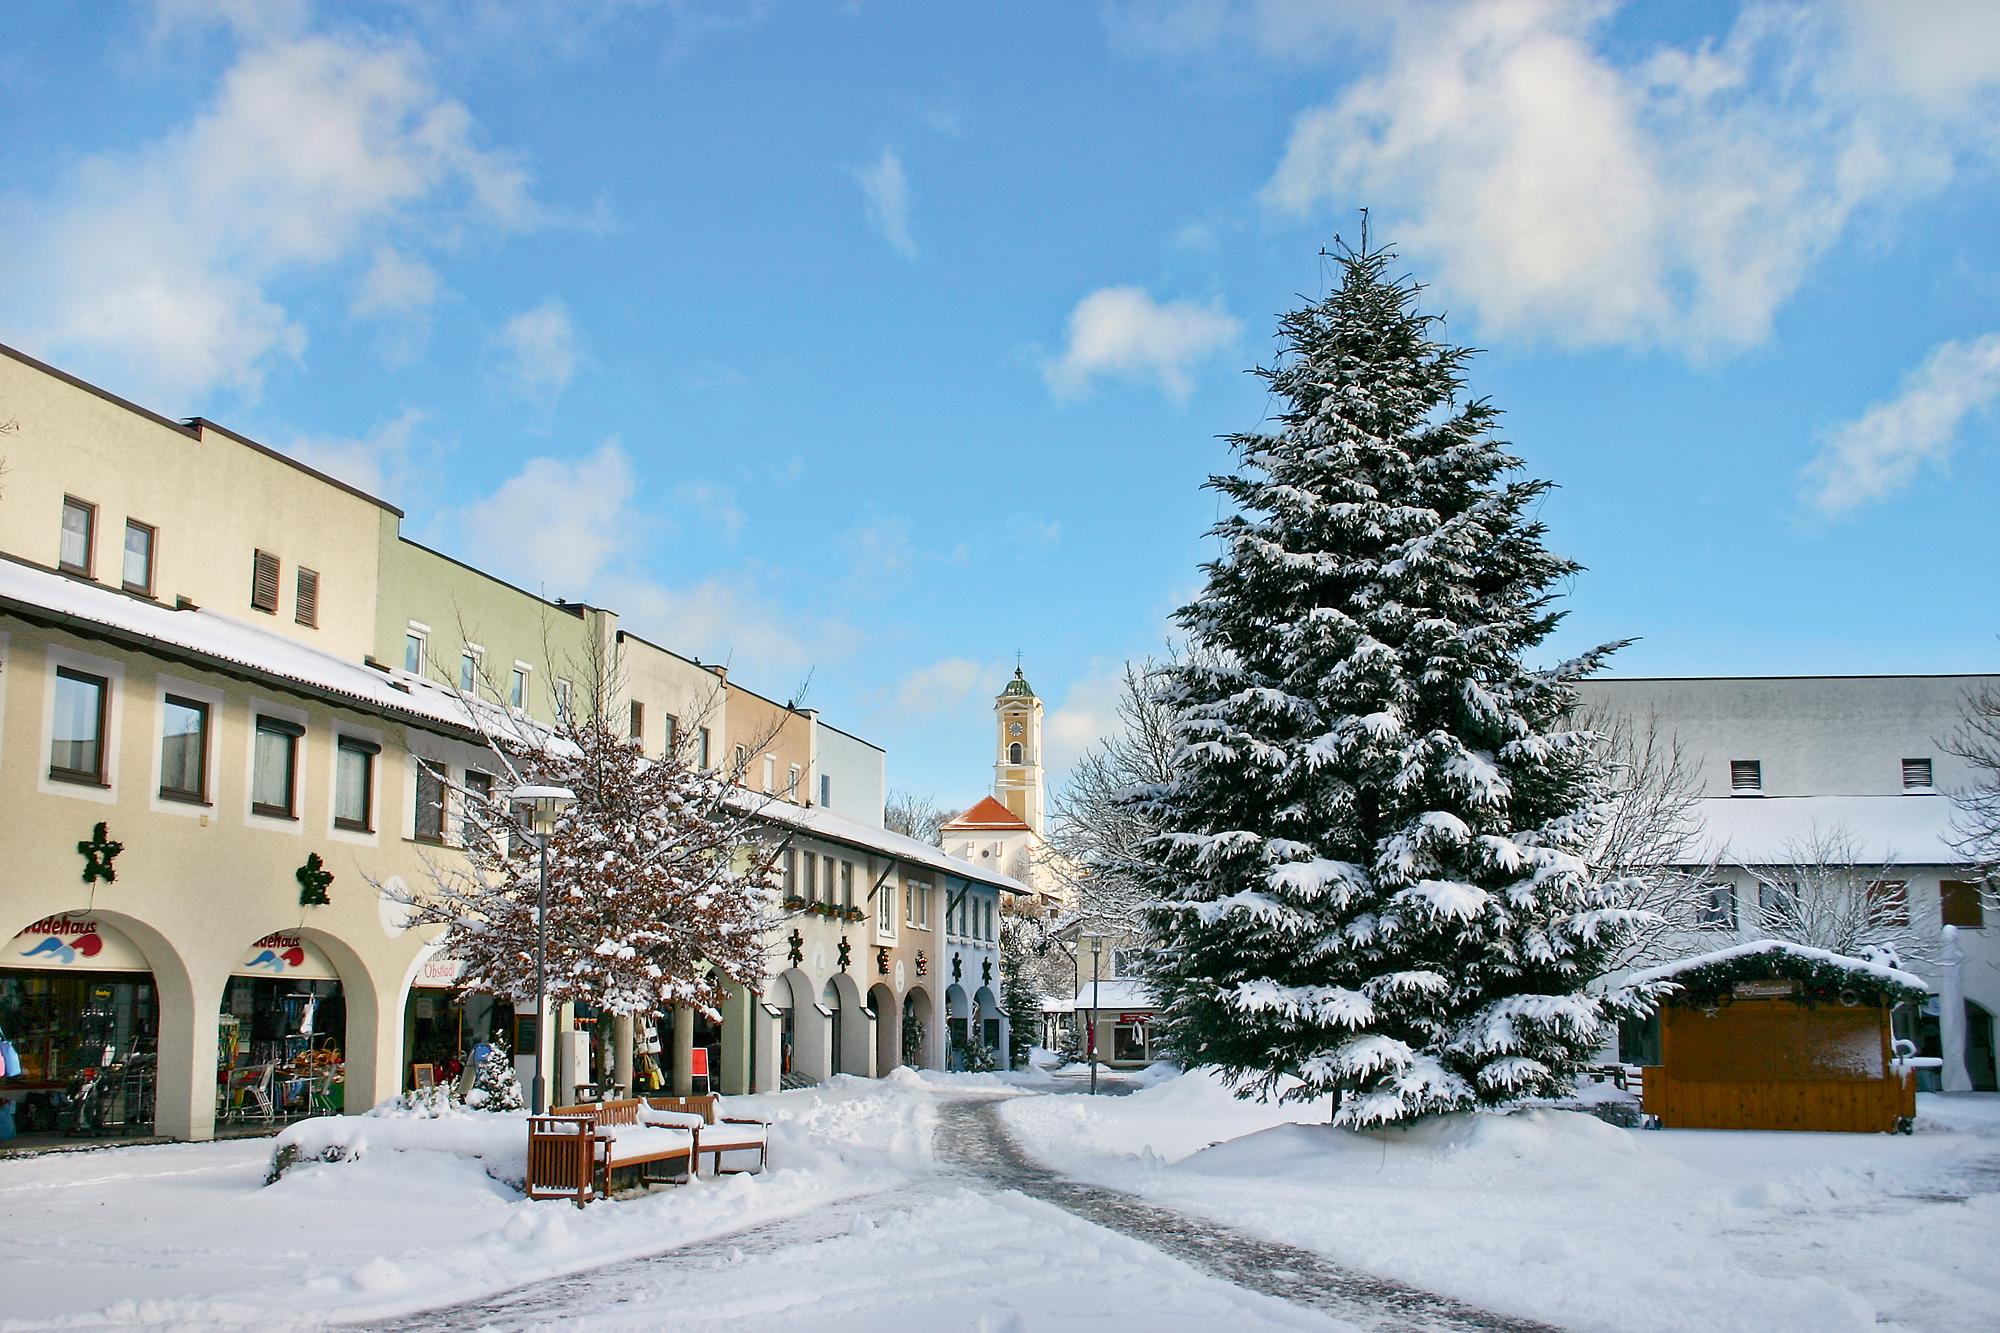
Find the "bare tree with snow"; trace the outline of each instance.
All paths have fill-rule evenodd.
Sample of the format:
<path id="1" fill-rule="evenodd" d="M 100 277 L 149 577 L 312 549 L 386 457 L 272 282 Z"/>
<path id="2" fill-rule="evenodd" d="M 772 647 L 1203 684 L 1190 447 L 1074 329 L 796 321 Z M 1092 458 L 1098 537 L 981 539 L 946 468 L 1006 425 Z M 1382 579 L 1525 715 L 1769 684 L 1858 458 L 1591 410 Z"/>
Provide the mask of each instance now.
<path id="1" fill-rule="evenodd" d="M 1840 825 L 1784 843 L 1782 859 L 1774 863 L 1738 866 L 1750 879 L 1758 898 L 1752 918 L 1765 936 L 1904 968 L 1937 962 L 1941 942 L 1936 932 L 1915 926 L 1906 881 L 1891 860 L 1876 862 L 1864 858 L 1858 837 Z"/>
<path id="2" fill-rule="evenodd" d="M 2000 686 L 1985 681 L 1969 694 L 1960 726 L 1945 742 L 1946 750 L 1964 760 L 1976 774 L 1972 784 L 1949 793 L 1954 806 L 1951 841 L 1974 881 L 1980 885 L 1988 909 L 2000 909 Z"/>

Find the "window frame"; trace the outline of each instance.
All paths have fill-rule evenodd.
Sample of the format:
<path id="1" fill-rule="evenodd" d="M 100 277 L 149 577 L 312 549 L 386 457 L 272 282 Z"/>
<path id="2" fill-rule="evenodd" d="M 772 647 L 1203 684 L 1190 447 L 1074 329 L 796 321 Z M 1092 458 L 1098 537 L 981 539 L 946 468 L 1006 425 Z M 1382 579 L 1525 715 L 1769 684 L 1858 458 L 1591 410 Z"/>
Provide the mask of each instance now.
<path id="1" fill-rule="evenodd" d="M 645 739 L 645 705 L 642 700 L 628 700 L 628 738 L 643 744 Z"/>
<path id="2" fill-rule="evenodd" d="M 483 648 L 475 644 L 468 643 L 462 646 L 457 679 L 457 687 L 460 693 L 472 697 L 476 697 L 483 663 Z"/>
<path id="3" fill-rule="evenodd" d="M 518 712 L 525 712 L 527 706 L 526 702 L 530 695 L 530 681 L 532 668 L 527 664 L 516 661 L 511 668 L 509 691 L 509 707 Z"/>
<path id="4" fill-rule="evenodd" d="M 570 716 L 573 703 L 574 686 L 572 682 L 565 678 L 557 677 L 552 681 L 552 692 L 554 703 L 555 717 L 558 722 L 564 722 L 572 720 Z"/>
<path id="5" fill-rule="evenodd" d="M 382 747 L 378 742 L 357 735 L 339 734 L 336 737 L 334 795 L 332 806 L 334 828 L 346 832 L 369 834 L 375 833 L 375 799 L 378 785 L 376 770 Z M 340 813 L 342 790 L 342 757 L 347 754 L 360 754 L 363 760 L 361 801 L 362 817 L 358 822 L 344 817 Z"/>
<path id="6" fill-rule="evenodd" d="M 1764 790 L 1761 759 L 1732 759 L 1728 761 L 1731 795 L 1749 796 L 1762 795 Z"/>
<path id="7" fill-rule="evenodd" d="M 95 733 L 93 740 L 94 770 L 72 769 L 57 765 L 54 747 L 58 742 L 51 731 L 47 775 L 49 780 L 73 785 L 102 789 L 110 788 L 106 770 L 108 766 L 111 679 L 80 668 L 57 664 L 54 671 L 51 703 L 52 709 L 59 709 L 60 681 L 66 679 L 79 683 L 93 683 L 97 690 Z"/>
<path id="8" fill-rule="evenodd" d="M 877 891 L 878 901 L 876 907 L 876 927 L 878 935 L 886 937 L 893 936 L 896 930 L 895 907 L 895 895 L 889 891 L 886 882 Z"/>
<path id="9" fill-rule="evenodd" d="M 406 673 L 421 677 L 425 675 L 429 666 L 429 628 L 411 621 L 406 627 L 404 651 L 404 669 Z M 410 666 L 410 648 L 413 642 L 416 648 L 416 665 Z"/>
<path id="10" fill-rule="evenodd" d="M 1902 788 L 1905 792 L 1923 794 L 1935 793 L 1935 765 L 1932 757 L 1903 757 L 1901 761 Z M 1911 780 L 1915 766 L 1921 766 L 1922 781 L 1914 783 Z"/>
<path id="11" fill-rule="evenodd" d="M 1882 879 L 1869 882 L 1864 889 L 1867 900 L 1871 905 L 1870 915 L 1875 916 L 1874 905 L 1881 903 L 1887 910 L 1880 918 L 1881 923 L 1902 926 L 1911 924 L 1908 881 L 1900 879 Z"/>
<path id="12" fill-rule="evenodd" d="M 494 774 L 481 770 L 467 767 L 462 775 L 457 826 L 457 845 L 461 848 L 471 847 L 471 840 L 468 835 L 472 806 L 471 795 L 476 791 L 481 800 L 491 803 L 497 784 Z M 445 800 L 449 802 L 448 790 Z"/>
<path id="13" fill-rule="evenodd" d="M 818 793 L 819 805 L 823 808 L 830 807 L 830 774 L 822 772 L 819 776 L 819 789 Z"/>
<path id="14" fill-rule="evenodd" d="M 1739 929 L 1739 907 L 1736 884 L 1731 882 L 1704 885 L 1698 888 L 1701 899 L 1696 908 L 1696 929 L 1706 931 L 1734 931 Z M 1726 903 L 1726 910 L 1719 913 L 1715 910 L 1720 903 Z"/>
<path id="15" fill-rule="evenodd" d="M 762 756 L 763 760 L 762 786 L 761 790 L 763 794 L 775 794 L 776 778 L 776 758 L 774 754 L 767 753 Z"/>
<path id="16" fill-rule="evenodd" d="M 253 610 L 275 616 L 279 613 L 282 597 L 282 559 L 275 554 L 256 547 L 253 551 L 253 577 L 250 605 Z M 265 605 L 259 601 L 260 589 L 267 560 L 270 568 L 270 604 Z"/>
<path id="17" fill-rule="evenodd" d="M 253 714 L 252 737 L 250 812 L 257 817 L 295 822 L 299 819 L 300 794 L 299 785 L 301 746 L 307 731 L 303 725 L 281 717 L 259 712 Z M 268 734 L 286 738 L 286 805 L 282 808 L 260 800 L 256 787 L 257 753 L 261 738 Z"/>
<path id="18" fill-rule="evenodd" d="M 121 554 L 121 586 L 124 591 L 152 599 L 155 590 L 158 532 L 157 526 L 128 517 L 126 524 L 126 544 Z M 145 566 L 145 579 L 143 584 L 135 584 L 127 577 L 130 554 L 130 539 L 135 531 L 144 533 L 146 537 Z"/>
<path id="19" fill-rule="evenodd" d="M 58 570 L 94 580 L 95 540 L 99 507 L 94 503 L 66 493 L 63 498 L 62 511 L 65 517 L 73 506 L 84 515 L 83 544 L 83 562 L 79 564 L 69 561 L 62 547 L 69 531 L 66 525 L 59 527 Z"/>
<path id="20" fill-rule="evenodd" d="M 160 735 L 160 780 L 157 792 L 159 799 L 193 805 L 208 806 L 212 804 L 209 793 L 210 781 L 209 749 L 213 716 L 212 707 L 209 701 L 177 693 L 170 689 L 163 690 Z M 198 791 L 173 788 L 167 786 L 164 749 L 167 738 L 165 725 L 169 706 L 187 709 L 200 714 L 197 773 Z"/>
<path id="21" fill-rule="evenodd" d="M 711 769 L 712 749 L 712 736 L 711 729 L 705 725 L 698 729 L 698 767 L 704 770 Z"/>
<path id="22" fill-rule="evenodd" d="M 788 772 L 786 794 L 787 799 L 796 802 L 798 798 L 798 788 L 803 775 L 803 769 L 801 765 L 795 763 L 788 766 Z"/>

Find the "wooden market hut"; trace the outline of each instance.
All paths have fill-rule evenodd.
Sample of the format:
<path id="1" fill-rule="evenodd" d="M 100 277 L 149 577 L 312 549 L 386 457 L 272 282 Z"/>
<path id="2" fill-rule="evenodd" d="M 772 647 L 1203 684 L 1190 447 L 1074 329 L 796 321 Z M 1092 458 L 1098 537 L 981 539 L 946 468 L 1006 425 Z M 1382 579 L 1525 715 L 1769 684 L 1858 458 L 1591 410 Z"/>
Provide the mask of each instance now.
<path id="1" fill-rule="evenodd" d="M 1764 940 L 1685 959 L 1637 974 L 1631 984 L 1672 986 L 1659 1000 L 1659 1064 L 1644 1069 L 1642 1110 L 1668 1128 L 1883 1132 L 1908 1128 L 1915 1113 L 1914 1074 L 1894 1058 L 1890 1013 L 1899 1003 L 1922 1000 L 1927 992 L 1922 979 L 1892 967 L 1780 941 Z"/>

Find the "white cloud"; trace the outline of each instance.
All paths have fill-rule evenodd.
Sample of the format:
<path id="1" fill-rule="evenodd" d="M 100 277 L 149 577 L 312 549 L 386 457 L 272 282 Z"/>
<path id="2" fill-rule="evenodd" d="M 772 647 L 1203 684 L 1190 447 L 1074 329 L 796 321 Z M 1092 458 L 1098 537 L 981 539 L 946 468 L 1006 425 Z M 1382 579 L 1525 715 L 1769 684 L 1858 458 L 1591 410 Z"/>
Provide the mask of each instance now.
<path id="1" fill-rule="evenodd" d="M 504 354 L 500 372 L 511 390 L 524 399 L 547 402 L 559 397 L 574 377 L 579 355 L 577 335 L 565 303 L 552 297 L 534 308 L 514 314 L 505 321 L 497 340 Z"/>
<path id="2" fill-rule="evenodd" d="M 1191 391 L 1193 368 L 1234 343 L 1242 324 L 1217 305 L 1185 300 L 1158 303 L 1141 287 L 1121 286 L 1100 288 L 1081 299 L 1068 317 L 1067 343 L 1060 357 L 1044 366 L 1044 380 L 1058 397 L 1072 397 L 1085 391 L 1098 379 L 1106 376 L 1155 381 L 1170 398 L 1183 401 Z"/>
<path id="3" fill-rule="evenodd" d="M 640 573 L 622 573 L 600 580 L 596 597 L 620 613 L 621 621 L 645 637 L 707 662 L 724 664 L 762 692 L 782 697 L 804 690 L 815 667 L 848 658 L 863 641 L 859 632 L 835 616 L 789 614 L 757 580 L 747 575 L 716 576 L 686 587 L 670 587 Z"/>
<path id="4" fill-rule="evenodd" d="M 1864 209 L 1893 210 L 1940 187 L 1988 132 L 1972 109 L 1947 118 L 1894 79 L 1852 77 L 1866 35 L 1831 12 L 1750 4 L 1722 40 L 1690 48 L 1663 47 L 1632 63 L 1613 59 L 1602 40 L 1611 5 L 1530 1 L 1399 9 L 1385 60 L 1328 104 L 1299 117 L 1265 198 L 1284 210 L 1378 206 L 1376 229 L 1435 270 L 1446 303 L 1468 302 L 1490 330 L 1541 334 L 1564 344 L 1663 343 L 1694 349 L 1759 343 L 1807 273 Z M 1981 56 L 1946 67 L 1962 102 L 2000 77 L 2000 60 Z M 1926 37 L 1906 59 L 1912 71 L 1939 67 L 1938 42 Z M 1956 28 L 1976 45 L 1978 23 L 1960 15 Z M 1905 27 L 1923 26 L 1905 11 L 1878 6 Z"/>
<path id="5" fill-rule="evenodd" d="M 303 437 L 286 444 L 283 451 L 305 464 L 394 504 L 411 488 L 423 451 L 417 432 L 428 416 L 416 408 L 409 408 L 360 437 Z"/>
<path id="6" fill-rule="evenodd" d="M 1920 366 L 1906 376 L 1895 396 L 1872 405 L 1858 418 L 1831 431 L 1821 452 L 1806 471 L 1809 503 L 1822 512 L 1834 515 L 1906 487 L 1920 466 L 1948 464 L 1966 418 L 2000 400 L 2000 331 L 1967 342 L 1953 341 L 1936 346 Z"/>
<path id="7" fill-rule="evenodd" d="M 473 564 L 495 570 L 551 597 L 587 597 L 624 557 L 623 545 L 639 527 L 632 505 L 637 483 L 632 465 L 620 443 L 612 438 L 592 454 L 573 461 L 548 457 L 533 458 L 494 492 L 465 509 L 458 520 Z"/>
<path id="8" fill-rule="evenodd" d="M 0 300 L 10 324 L 48 356 L 79 357 L 141 399 L 185 401 L 225 386 L 253 395 L 271 366 L 303 355 L 306 331 L 274 294 L 281 284 L 375 246 L 389 230 L 468 217 L 496 227 L 524 227 L 537 219 L 525 172 L 512 156 L 483 148 L 469 111 L 434 86 L 418 49 L 349 35 L 293 35 L 282 26 L 240 34 L 244 42 L 206 105 L 194 117 L 135 150 L 84 157 L 46 199 L 13 201 L 0 219 L 10 242 L 0 257 Z"/>
<path id="9" fill-rule="evenodd" d="M 908 180 L 899 155 L 885 148 L 875 163 L 854 173 L 865 198 L 869 221 L 898 254 L 910 259 L 916 258 L 917 248 L 910 229 L 910 200 Z"/>
<path id="10" fill-rule="evenodd" d="M 438 284 L 437 272 L 425 261 L 386 245 L 377 248 L 369 268 L 361 279 L 349 310 L 358 318 L 413 314 L 426 308 L 435 300 Z"/>
<path id="11" fill-rule="evenodd" d="M 901 718 L 918 718 L 945 715 L 962 715 L 996 695 L 1011 671 L 1005 663 L 979 661 L 965 657 L 952 657 L 912 670 L 892 687 L 885 705 L 877 711 Z"/>
<path id="12" fill-rule="evenodd" d="M 1124 689 L 1123 663 L 1103 667 L 1069 685 L 1060 704 L 1047 710 L 1044 722 L 1044 765 L 1053 785 L 1059 785 L 1061 778 L 1089 747 L 1120 728 L 1118 701 Z"/>

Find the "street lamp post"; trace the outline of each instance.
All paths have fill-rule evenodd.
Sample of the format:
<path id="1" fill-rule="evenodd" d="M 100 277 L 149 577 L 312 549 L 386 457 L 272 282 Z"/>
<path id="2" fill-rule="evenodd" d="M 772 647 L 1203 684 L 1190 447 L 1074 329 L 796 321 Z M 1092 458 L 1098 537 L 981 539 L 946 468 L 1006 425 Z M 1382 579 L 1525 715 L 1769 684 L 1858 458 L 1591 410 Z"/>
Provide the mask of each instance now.
<path id="1" fill-rule="evenodd" d="M 534 1115 L 546 1114 L 548 1108 L 543 1053 L 549 1036 L 546 1018 L 546 973 L 548 865 L 548 843 L 561 812 L 576 801 L 575 794 L 567 788 L 523 784 L 515 788 L 509 797 L 511 805 L 524 816 L 539 853 L 539 881 L 537 902 L 536 993 L 535 1045 L 532 1102 Z"/>
<path id="2" fill-rule="evenodd" d="M 1098 981 L 1104 972 L 1104 936 L 1093 934 L 1090 938 L 1090 1096 L 1098 1096 Z"/>

